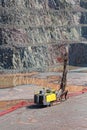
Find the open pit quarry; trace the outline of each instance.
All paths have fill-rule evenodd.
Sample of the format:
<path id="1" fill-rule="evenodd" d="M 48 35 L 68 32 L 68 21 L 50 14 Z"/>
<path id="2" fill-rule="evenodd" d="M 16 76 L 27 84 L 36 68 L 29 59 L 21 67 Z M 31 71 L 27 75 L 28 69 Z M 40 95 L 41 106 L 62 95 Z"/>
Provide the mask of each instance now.
<path id="1" fill-rule="evenodd" d="M 48 80 L 47 82 L 45 78 L 40 79 L 36 77 L 32 78 L 28 73 L 53 72 L 62 72 L 63 68 L 63 58 L 66 51 L 67 51 L 68 55 L 68 65 L 72 67 L 68 67 L 68 71 L 72 69 L 82 67 L 86 67 L 87 65 L 87 30 L 86 31 L 87 25 L 87 2 L 83 0 L 0 0 L 0 74 L 1 72 L 0 79 L 0 88 L 11 88 L 19 85 L 32 84 L 33 84 L 33 81 L 36 85 L 43 86 L 50 86 L 55 88 L 56 84 L 58 86 L 60 82 L 61 76 L 58 76 L 52 79 L 48 78 L 51 76 L 48 76 L 47 79 L 53 80 L 49 83 L 52 85 L 48 85 Z M 86 86 L 86 81 L 85 81 L 84 85 L 78 82 L 77 80 L 74 84 L 71 79 L 71 85 L 81 85 Z M 2 74 L 5 74 L 2 78 Z M 71 73 L 71 77 L 72 79 L 72 75 Z M 87 71 L 86 69 L 84 72 Z"/>
<path id="2" fill-rule="evenodd" d="M 0 0 L 0 130 L 36 130 L 45 130 L 43 129 L 52 130 L 87 130 L 87 1 L 85 0 Z M 35 93 L 44 87 L 53 89 L 58 90 L 60 86 L 62 74 L 63 70 L 64 56 L 67 51 L 68 56 L 66 90 L 69 91 L 67 100 L 51 107 L 39 107 L 34 104 L 33 99 Z"/>

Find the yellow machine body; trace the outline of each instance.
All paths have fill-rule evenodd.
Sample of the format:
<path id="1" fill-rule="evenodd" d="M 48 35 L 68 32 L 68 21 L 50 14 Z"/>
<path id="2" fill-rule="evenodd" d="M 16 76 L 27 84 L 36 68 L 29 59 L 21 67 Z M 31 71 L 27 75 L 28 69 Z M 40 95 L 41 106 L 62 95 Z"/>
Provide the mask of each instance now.
<path id="1" fill-rule="evenodd" d="M 44 91 L 42 90 L 38 92 L 40 93 L 35 94 L 34 97 L 34 103 L 38 104 L 39 105 L 48 105 L 46 106 L 51 105 L 51 103 L 56 101 L 57 100 L 57 96 L 56 91 L 52 90 L 48 90 L 48 89 Z"/>
<path id="2" fill-rule="evenodd" d="M 46 102 L 52 102 L 58 99 L 57 98 L 57 97 L 55 93 L 49 93 L 51 94 L 47 94 L 46 97 Z"/>

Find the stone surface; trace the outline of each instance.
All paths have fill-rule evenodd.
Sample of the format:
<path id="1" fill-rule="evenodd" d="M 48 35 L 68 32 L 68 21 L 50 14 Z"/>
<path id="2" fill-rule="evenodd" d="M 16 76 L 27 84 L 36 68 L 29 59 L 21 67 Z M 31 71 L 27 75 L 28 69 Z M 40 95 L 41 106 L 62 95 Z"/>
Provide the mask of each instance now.
<path id="1" fill-rule="evenodd" d="M 35 68 L 41 68 L 54 64 L 55 66 L 56 62 L 54 54 L 58 51 L 60 54 L 56 54 L 56 59 L 58 59 L 59 55 L 61 55 L 58 49 L 54 49 L 55 44 L 57 44 L 58 48 L 60 44 L 64 44 L 65 43 L 60 40 L 64 41 L 68 40 L 69 41 L 77 41 L 81 39 L 82 37 L 86 38 L 86 28 L 78 26 L 77 25 L 81 23 L 86 25 L 87 19 L 86 21 L 87 13 L 81 12 L 81 10 L 86 8 L 86 2 L 77 0 L 67 1 L 69 0 L 0 0 L 0 58 L 1 56 L 0 63 L 0 69 L 18 69 L 20 70 L 26 68 L 24 69 L 30 68 L 28 69 Z M 53 49 L 53 51 L 49 51 L 49 47 Z M 75 26 L 72 25 L 74 24 Z"/>
<path id="2" fill-rule="evenodd" d="M 77 44 L 71 44 L 69 50 L 69 65 L 76 66 L 87 67 L 87 44 L 84 44 L 81 43 Z"/>

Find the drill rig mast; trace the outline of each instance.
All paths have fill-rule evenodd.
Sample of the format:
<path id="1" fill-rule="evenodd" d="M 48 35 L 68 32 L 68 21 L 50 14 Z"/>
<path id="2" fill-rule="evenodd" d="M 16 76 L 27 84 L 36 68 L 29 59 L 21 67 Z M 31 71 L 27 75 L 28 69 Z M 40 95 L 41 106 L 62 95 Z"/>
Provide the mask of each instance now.
<path id="1" fill-rule="evenodd" d="M 61 81 L 60 88 L 60 90 L 61 88 L 64 92 L 65 90 L 67 79 L 67 67 L 68 57 L 68 53 L 66 51 L 63 57 L 63 65 L 64 63 L 63 68 L 63 72 Z"/>

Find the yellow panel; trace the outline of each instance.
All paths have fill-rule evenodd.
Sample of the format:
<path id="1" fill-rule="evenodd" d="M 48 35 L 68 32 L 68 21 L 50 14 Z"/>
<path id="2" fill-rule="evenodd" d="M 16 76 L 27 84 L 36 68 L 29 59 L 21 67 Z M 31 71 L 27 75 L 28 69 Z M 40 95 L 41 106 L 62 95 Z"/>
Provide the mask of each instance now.
<path id="1" fill-rule="evenodd" d="M 49 94 L 47 95 L 46 96 L 46 102 L 49 102 L 57 100 L 56 99 L 56 94 Z"/>

